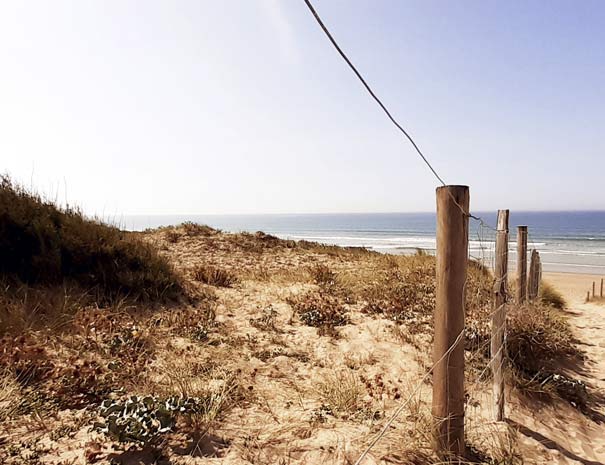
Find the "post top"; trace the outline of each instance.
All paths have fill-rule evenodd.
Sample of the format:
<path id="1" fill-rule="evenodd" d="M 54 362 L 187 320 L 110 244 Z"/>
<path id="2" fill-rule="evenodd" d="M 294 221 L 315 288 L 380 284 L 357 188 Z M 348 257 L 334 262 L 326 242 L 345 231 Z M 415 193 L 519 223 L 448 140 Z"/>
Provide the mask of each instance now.
<path id="1" fill-rule="evenodd" d="M 441 186 L 438 186 L 436 190 L 438 191 L 442 189 L 469 189 L 469 186 L 465 185 L 445 185 Z"/>

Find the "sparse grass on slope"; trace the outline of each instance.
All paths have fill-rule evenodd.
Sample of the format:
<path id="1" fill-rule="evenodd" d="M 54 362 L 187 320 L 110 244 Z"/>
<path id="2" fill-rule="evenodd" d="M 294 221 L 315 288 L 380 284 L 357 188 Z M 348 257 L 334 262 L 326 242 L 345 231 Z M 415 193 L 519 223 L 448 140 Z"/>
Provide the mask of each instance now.
<path id="1" fill-rule="evenodd" d="M 410 401 L 372 452 L 377 462 L 440 463 L 431 451 L 430 377 L 421 383 L 430 365 L 435 297 L 435 257 L 423 253 L 415 256 L 387 256 L 365 250 L 282 240 L 266 234 L 228 234 L 191 223 L 177 227 L 163 228 L 138 235 L 144 242 L 155 245 L 181 272 L 196 300 L 167 308 L 139 305 L 133 310 L 128 299 L 113 300 L 111 306 L 92 302 L 83 286 L 90 282 L 76 274 L 63 275 L 58 286 L 16 283 L 18 300 L 25 310 L 21 326 L 0 338 L 0 418 L 15 431 L 0 450 L 0 463 L 22 464 L 31 456 L 47 463 L 62 463 L 66 450 L 80 454 L 73 464 L 123 462 L 145 451 L 135 443 L 126 447 L 116 443 L 116 436 L 91 427 L 99 422 L 109 426 L 110 417 L 97 418 L 116 406 L 145 401 L 151 406 L 122 419 L 136 427 L 167 410 L 171 428 L 162 431 L 155 450 L 173 464 L 216 462 L 268 464 L 352 463 L 406 398 Z M 493 278 L 488 270 L 471 261 L 466 285 L 466 346 L 469 428 L 466 433 L 470 449 L 480 451 L 485 459 L 477 463 L 519 463 L 516 437 L 489 429 L 481 416 L 482 401 L 491 402 L 491 383 L 488 362 Z M 553 308 L 533 304 L 519 309 L 510 307 L 508 326 L 508 352 L 521 392 L 534 379 L 534 386 L 562 395 L 573 394 L 571 383 L 555 376 L 561 360 L 576 351 L 567 323 Z M 54 313 L 71 315 L 60 322 L 68 330 L 55 332 L 50 324 L 30 325 L 31 319 Z M 7 307 L 0 291 L 0 326 Z M 185 411 L 173 412 L 171 406 L 184 403 Z M 25 280 L 12 270 L 12 280 Z M 39 422 L 39 429 L 30 429 L 32 420 Z M 53 450 L 40 449 L 50 443 Z"/>

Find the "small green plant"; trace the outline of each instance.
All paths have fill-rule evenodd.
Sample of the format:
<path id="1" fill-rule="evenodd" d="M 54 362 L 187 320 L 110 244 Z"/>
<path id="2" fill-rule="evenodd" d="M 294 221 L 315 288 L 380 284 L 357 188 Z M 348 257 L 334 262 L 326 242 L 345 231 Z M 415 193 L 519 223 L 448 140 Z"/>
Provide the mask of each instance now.
<path id="1" fill-rule="evenodd" d="M 345 325 L 349 323 L 349 319 L 345 308 L 339 299 L 323 292 L 312 292 L 296 298 L 288 299 L 288 303 L 292 306 L 301 320 L 305 325 L 319 328 L 320 335 L 337 335 L 335 327 Z"/>
<path id="2" fill-rule="evenodd" d="M 138 396 L 132 396 L 124 401 L 114 400 L 104 400 L 100 406 L 99 412 L 104 421 L 94 424 L 94 429 L 107 435 L 116 441 L 142 445 L 154 443 L 163 435 L 173 430 L 176 423 L 177 414 L 194 414 L 203 409 L 201 399 L 173 396 L 165 399 L 149 396 L 144 397 Z"/>

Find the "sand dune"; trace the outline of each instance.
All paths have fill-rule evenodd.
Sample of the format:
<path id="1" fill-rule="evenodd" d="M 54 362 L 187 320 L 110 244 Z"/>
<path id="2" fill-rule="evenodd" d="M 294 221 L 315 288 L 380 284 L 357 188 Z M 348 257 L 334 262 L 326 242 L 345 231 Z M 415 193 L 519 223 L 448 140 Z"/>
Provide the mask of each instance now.
<path id="1" fill-rule="evenodd" d="M 537 404 L 521 406 L 519 400 L 511 400 L 509 408 L 511 423 L 517 426 L 520 432 L 519 436 L 528 459 L 541 463 L 596 465 L 605 463 L 605 412 L 602 404 L 592 414 L 592 420 L 581 414 L 571 406 L 562 404 L 546 408 Z M 592 287 L 593 280 L 600 284 L 600 276 L 577 274 L 555 273 L 545 273 L 544 278 L 564 294 L 569 306 L 566 313 L 577 337 L 586 355 L 586 363 L 583 371 L 574 373 L 576 377 L 583 380 L 592 390 L 602 395 L 605 388 L 605 306 L 594 303 L 584 303 L 587 290 Z"/>

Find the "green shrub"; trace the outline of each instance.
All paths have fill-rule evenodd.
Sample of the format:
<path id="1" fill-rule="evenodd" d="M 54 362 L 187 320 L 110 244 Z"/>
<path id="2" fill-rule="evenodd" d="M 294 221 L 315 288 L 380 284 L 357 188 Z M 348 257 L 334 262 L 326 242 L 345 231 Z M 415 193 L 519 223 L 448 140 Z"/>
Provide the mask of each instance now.
<path id="1" fill-rule="evenodd" d="M 175 427 L 177 414 L 194 414 L 203 409 L 203 402 L 197 398 L 189 398 L 173 396 L 166 399 L 161 399 L 149 396 L 145 397 L 133 396 L 124 401 L 106 400 L 101 404 L 99 412 L 104 422 L 95 423 L 94 429 L 104 433 L 113 439 L 122 442 L 143 445 L 156 442 L 164 434 L 170 432 Z"/>

